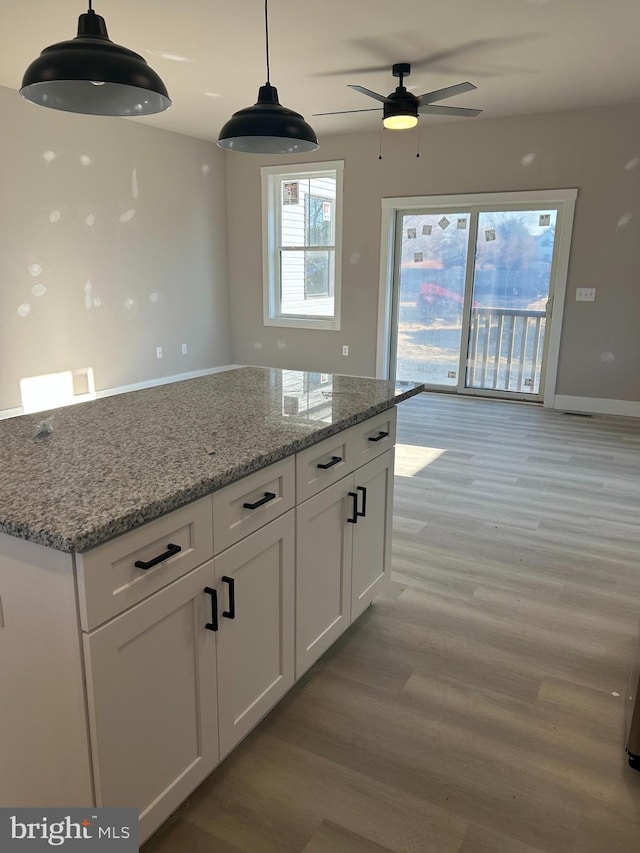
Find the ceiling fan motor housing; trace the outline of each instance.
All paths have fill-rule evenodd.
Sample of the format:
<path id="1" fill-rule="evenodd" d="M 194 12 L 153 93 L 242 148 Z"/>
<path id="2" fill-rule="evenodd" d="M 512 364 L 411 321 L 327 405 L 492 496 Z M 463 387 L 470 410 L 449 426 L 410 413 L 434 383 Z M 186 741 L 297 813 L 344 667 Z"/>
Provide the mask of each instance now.
<path id="1" fill-rule="evenodd" d="M 413 116 L 418 117 L 418 102 L 417 98 L 403 87 L 398 87 L 395 92 L 391 93 L 387 98 L 383 106 L 383 120 L 395 116 Z"/>

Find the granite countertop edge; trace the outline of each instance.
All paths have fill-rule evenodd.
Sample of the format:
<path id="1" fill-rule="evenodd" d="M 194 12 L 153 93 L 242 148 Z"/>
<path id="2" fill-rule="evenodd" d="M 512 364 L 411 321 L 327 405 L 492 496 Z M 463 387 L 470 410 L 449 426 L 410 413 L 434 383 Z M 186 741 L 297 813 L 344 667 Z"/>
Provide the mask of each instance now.
<path id="1" fill-rule="evenodd" d="M 247 455 L 246 460 L 210 478 L 203 480 L 159 500 L 149 502 L 121 516 L 72 537 L 65 537 L 43 529 L 35 529 L 26 524 L 8 520 L 0 523 L 0 532 L 46 547 L 66 553 L 84 552 L 144 524 L 206 496 L 240 479 L 307 448 L 395 406 L 419 392 L 420 388 L 411 388 L 404 392 L 397 392 L 390 399 L 369 405 L 357 412 L 336 422 L 275 448 L 271 452 L 253 456 Z"/>

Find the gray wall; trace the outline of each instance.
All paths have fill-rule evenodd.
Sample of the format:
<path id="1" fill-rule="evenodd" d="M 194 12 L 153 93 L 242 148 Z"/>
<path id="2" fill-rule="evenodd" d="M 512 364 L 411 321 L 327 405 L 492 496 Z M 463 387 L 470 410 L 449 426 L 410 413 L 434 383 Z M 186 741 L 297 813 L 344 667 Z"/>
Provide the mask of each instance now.
<path id="1" fill-rule="evenodd" d="M 225 156 L 215 145 L 121 119 L 80 116 L 43 109 L 23 101 L 15 91 L 0 87 L 0 112 L 3 118 L 0 145 L 0 410 L 20 406 L 19 379 L 25 377 L 84 367 L 94 368 L 97 389 L 105 389 L 229 363 L 229 319 L 226 257 Z M 33 286 L 45 285 L 45 295 L 33 295 Z M 28 316 L 18 315 L 19 306 L 30 305 Z M 156 359 L 156 346 L 163 346 L 164 359 Z M 190 353 L 181 356 L 181 343 L 187 342 Z M 34 264 L 42 268 L 38 276 L 29 273 Z"/>
<path id="2" fill-rule="evenodd" d="M 378 160 L 379 133 L 321 137 L 321 119 L 315 119 L 321 145 L 319 151 L 294 162 L 345 159 L 342 331 L 338 332 L 292 330 L 262 326 L 262 291 L 260 165 L 286 163 L 288 159 L 227 153 L 228 236 L 232 338 L 232 357 L 235 362 L 374 376 L 379 272 L 381 197 L 578 187 L 579 191 L 574 231 L 557 389 L 558 394 L 636 401 L 640 399 L 640 163 L 633 167 L 634 158 L 640 158 L 640 104 L 493 120 L 468 120 L 436 125 L 423 118 L 421 158 L 415 158 L 417 133 L 383 133 L 383 160 Z M 597 287 L 596 303 L 575 303 L 576 286 Z M 350 357 L 341 356 L 342 344 L 350 344 Z M 521 161 L 530 154 L 536 155 L 528 166 Z"/>

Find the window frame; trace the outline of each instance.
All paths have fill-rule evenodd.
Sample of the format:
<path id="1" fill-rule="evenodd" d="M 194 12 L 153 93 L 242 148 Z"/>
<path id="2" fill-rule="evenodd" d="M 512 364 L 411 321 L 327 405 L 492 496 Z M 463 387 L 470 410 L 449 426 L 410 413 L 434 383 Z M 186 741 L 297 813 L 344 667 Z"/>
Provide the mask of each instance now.
<path id="1" fill-rule="evenodd" d="M 277 166 L 261 167 L 263 230 L 263 321 L 265 326 L 290 327 L 307 329 L 340 330 L 341 314 L 342 221 L 344 161 L 328 161 L 324 162 Z M 292 181 L 334 176 L 336 181 L 336 195 L 334 204 L 335 226 L 335 242 L 333 246 L 310 248 L 334 250 L 334 272 L 333 287 L 334 311 L 332 317 L 318 317 L 309 315 L 277 313 L 280 303 L 281 252 L 282 247 L 279 241 L 281 232 L 281 201 L 278 189 L 283 178 Z M 317 297 L 309 297 L 312 302 Z"/>

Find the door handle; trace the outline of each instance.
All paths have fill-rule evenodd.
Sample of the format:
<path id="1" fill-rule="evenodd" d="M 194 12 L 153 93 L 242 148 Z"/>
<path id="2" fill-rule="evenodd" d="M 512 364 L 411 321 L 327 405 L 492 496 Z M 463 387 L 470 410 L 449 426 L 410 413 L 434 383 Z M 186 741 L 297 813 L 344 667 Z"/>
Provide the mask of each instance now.
<path id="1" fill-rule="evenodd" d="M 221 581 L 228 584 L 229 604 L 229 609 L 222 612 L 223 617 L 231 619 L 235 619 L 236 614 L 235 609 L 235 579 L 227 576 L 222 576 Z"/>
<path id="2" fill-rule="evenodd" d="M 362 511 L 356 511 L 356 515 L 359 517 L 366 517 L 367 493 L 367 488 L 358 486 L 356 489 L 362 493 Z"/>
<path id="3" fill-rule="evenodd" d="M 251 510 L 254 510 L 263 505 L 276 498 L 276 494 L 269 492 L 265 492 L 263 498 L 252 504 L 247 502 L 243 503 L 243 508 Z"/>
<path id="4" fill-rule="evenodd" d="M 353 510 L 352 508 L 353 516 L 346 519 L 350 523 L 356 524 L 359 516 L 358 509 L 358 492 L 348 492 L 348 494 L 353 500 Z"/>
<path id="5" fill-rule="evenodd" d="M 203 591 L 211 596 L 211 601 L 212 617 L 211 622 L 205 624 L 205 628 L 212 631 L 217 632 L 219 627 L 218 622 L 217 599 L 217 592 L 215 588 L 206 586 Z"/>

